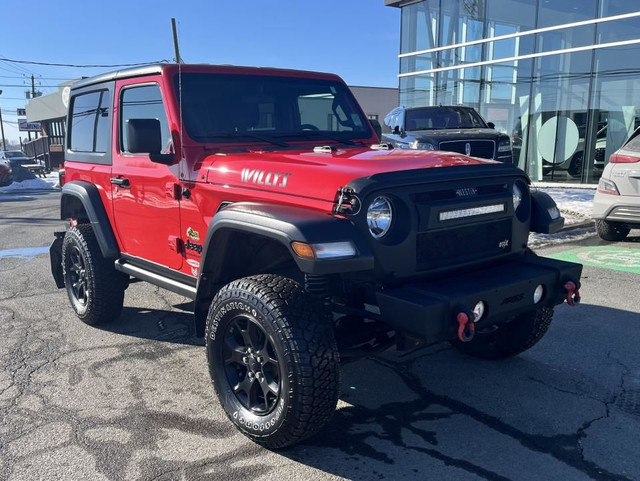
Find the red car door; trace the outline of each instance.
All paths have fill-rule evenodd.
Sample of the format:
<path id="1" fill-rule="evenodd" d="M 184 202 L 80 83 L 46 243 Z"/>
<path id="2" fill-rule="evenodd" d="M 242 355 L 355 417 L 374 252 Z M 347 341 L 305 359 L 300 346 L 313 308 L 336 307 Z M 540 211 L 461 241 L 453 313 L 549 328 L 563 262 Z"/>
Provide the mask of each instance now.
<path id="1" fill-rule="evenodd" d="M 117 233 L 124 254 L 174 269 L 181 269 L 183 257 L 180 248 L 180 204 L 176 194 L 179 181 L 179 165 L 169 166 L 152 162 L 147 155 L 127 152 L 127 136 L 126 131 L 127 119 L 157 118 L 161 124 L 163 145 L 168 146 L 171 138 L 167 116 L 160 86 L 160 76 L 117 82 L 115 92 L 113 161 L 111 183 L 114 215 Z"/>

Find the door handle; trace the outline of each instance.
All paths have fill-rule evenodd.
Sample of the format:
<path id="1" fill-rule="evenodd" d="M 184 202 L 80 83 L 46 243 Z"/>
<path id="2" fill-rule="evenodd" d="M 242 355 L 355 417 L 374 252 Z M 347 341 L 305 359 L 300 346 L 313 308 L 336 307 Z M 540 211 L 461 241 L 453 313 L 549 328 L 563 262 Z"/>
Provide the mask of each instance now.
<path id="1" fill-rule="evenodd" d="M 115 177 L 110 179 L 110 183 L 125 188 L 130 188 L 130 183 L 129 179 L 125 178 L 121 178 Z"/>

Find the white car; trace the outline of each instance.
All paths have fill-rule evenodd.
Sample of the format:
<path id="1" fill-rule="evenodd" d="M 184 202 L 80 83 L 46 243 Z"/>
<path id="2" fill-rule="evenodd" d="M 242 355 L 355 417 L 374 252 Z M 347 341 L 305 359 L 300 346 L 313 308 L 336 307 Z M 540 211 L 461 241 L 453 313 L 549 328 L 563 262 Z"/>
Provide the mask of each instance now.
<path id="1" fill-rule="evenodd" d="M 640 128 L 638 128 L 621 148 L 612 155 L 601 176 L 596 194 L 594 198 L 593 217 L 596 221 L 596 230 L 602 239 L 610 241 L 619 241 L 624 239 L 628 234 L 631 228 L 640 228 Z"/>

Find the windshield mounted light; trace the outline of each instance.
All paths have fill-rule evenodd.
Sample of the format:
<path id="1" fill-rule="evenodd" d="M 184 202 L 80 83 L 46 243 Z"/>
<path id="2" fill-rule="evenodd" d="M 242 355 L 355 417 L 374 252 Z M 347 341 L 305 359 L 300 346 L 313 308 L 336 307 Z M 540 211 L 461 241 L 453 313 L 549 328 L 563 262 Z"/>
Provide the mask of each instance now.
<path id="1" fill-rule="evenodd" d="M 346 241 L 322 243 L 311 244 L 297 241 L 293 241 L 291 245 L 293 250 L 299 257 L 307 259 L 328 260 L 344 259 L 345 258 L 355 257 L 357 253 L 354 244 L 350 241 Z"/>
<path id="2" fill-rule="evenodd" d="M 389 230 L 391 225 L 393 213 L 392 212 L 392 206 L 390 200 L 384 196 L 378 196 L 370 204 L 367 211 L 367 224 L 371 235 L 376 239 L 383 237 Z"/>
<path id="3" fill-rule="evenodd" d="M 432 143 L 428 142 L 420 142 L 416 140 L 409 143 L 409 147 L 410 149 L 419 150 L 427 150 L 431 151 L 436 150 L 434 145 Z"/>

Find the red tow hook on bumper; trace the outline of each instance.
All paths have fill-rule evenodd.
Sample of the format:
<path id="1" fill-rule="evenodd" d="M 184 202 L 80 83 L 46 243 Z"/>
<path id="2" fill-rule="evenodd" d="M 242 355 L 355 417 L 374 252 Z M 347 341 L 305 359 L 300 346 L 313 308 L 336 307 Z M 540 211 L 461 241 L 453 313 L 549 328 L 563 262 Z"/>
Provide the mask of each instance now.
<path id="1" fill-rule="evenodd" d="M 571 281 L 567 281 L 564 285 L 565 290 L 567 291 L 567 295 L 566 299 L 569 306 L 573 306 L 579 303 L 581 299 L 580 294 L 575 282 Z"/>
<path id="2" fill-rule="evenodd" d="M 458 339 L 462 342 L 469 342 L 474 338 L 475 334 L 475 327 L 474 323 L 470 321 L 468 314 L 461 312 L 457 314 L 456 319 L 459 325 L 458 330 Z"/>

